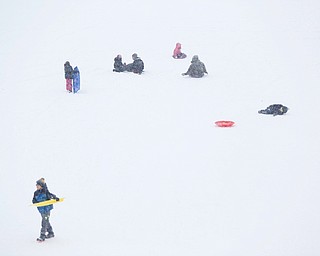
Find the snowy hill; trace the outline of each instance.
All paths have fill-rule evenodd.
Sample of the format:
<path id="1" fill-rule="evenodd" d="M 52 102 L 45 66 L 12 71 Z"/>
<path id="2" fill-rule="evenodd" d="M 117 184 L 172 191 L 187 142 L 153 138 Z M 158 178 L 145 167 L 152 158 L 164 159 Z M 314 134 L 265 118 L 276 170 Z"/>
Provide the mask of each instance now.
<path id="1" fill-rule="evenodd" d="M 221 256 L 296 255 L 314 256 L 320 253 L 318 235 L 320 231 L 318 198 L 320 194 L 319 156 L 320 134 L 318 127 L 319 99 L 319 50 L 320 2 L 311 0 L 249 1 L 226 0 L 174 1 L 121 0 L 117 1 L 39 1 L 13 0 L 2 4 L 0 19 L 0 60 L 1 170 L 0 189 L 0 251 L 3 256 L 52 255 L 159 255 L 174 256 L 217 255 Z M 66 198 L 65 202 L 55 205 L 51 215 L 51 221 L 56 237 L 41 244 L 34 242 L 40 231 L 40 215 L 35 208 L 29 207 L 35 187 L 35 181 L 44 176 L 51 192 Z M 114 56 L 121 53 L 125 62 L 129 63 L 135 51 L 145 62 L 145 71 L 141 76 L 130 73 L 112 73 Z M 66 93 L 63 65 L 67 60 L 74 66 L 78 66 L 81 74 L 81 91 L 77 94 Z M 210 75 L 199 80 L 180 76 L 188 69 L 191 59 L 196 53 L 205 64 Z M 289 112 L 283 116 L 258 115 L 257 111 L 275 103 L 281 103 L 289 107 Z M 182 50 L 189 56 L 183 60 L 176 60 L 171 57 L 176 42 L 182 43 Z M 213 122 L 223 119 L 236 121 L 234 128 L 217 128 Z"/>

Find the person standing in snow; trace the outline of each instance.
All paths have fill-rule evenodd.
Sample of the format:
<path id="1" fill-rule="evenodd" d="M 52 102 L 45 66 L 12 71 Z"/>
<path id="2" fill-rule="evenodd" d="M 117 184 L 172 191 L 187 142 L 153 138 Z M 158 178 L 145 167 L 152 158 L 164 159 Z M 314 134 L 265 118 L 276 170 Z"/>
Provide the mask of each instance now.
<path id="1" fill-rule="evenodd" d="M 124 72 L 126 69 L 126 64 L 124 63 L 122 63 L 122 57 L 120 54 L 118 55 L 114 58 L 114 67 L 113 72 Z"/>
<path id="2" fill-rule="evenodd" d="M 176 59 L 182 59 L 187 57 L 187 55 L 181 52 L 181 45 L 180 43 L 176 43 L 176 46 L 174 50 L 173 55 L 172 57 Z"/>
<path id="3" fill-rule="evenodd" d="M 186 73 L 182 73 L 183 76 L 188 75 L 191 77 L 195 78 L 199 78 L 203 77 L 205 73 L 208 74 L 205 66 L 199 59 L 197 55 L 194 55 L 192 59 L 191 64 L 187 72 Z"/>
<path id="4" fill-rule="evenodd" d="M 45 241 L 45 239 L 54 237 L 54 232 L 49 220 L 50 216 L 50 212 L 53 208 L 53 204 L 45 206 L 37 207 L 39 212 L 40 212 L 42 218 L 40 236 L 40 237 L 36 240 L 40 242 Z M 52 199 L 59 201 L 59 198 L 55 195 L 49 192 L 46 184 L 44 178 L 42 178 L 36 181 L 36 190 L 34 193 L 33 200 L 32 198 L 32 203 L 37 203 Z"/>
<path id="5" fill-rule="evenodd" d="M 66 87 L 67 91 L 72 92 L 72 85 L 73 73 L 73 69 L 69 62 L 70 61 L 66 61 L 65 65 L 64 63 L 64 68 L 66 83 Z"/>
<path id="6" fill-rule="evenodd" d="M 144 63 L 136 53 L 135 53 L 132 55 L 133 63 L 127 64 L 126 67 L 126 71 L 131 72 L 138 74 L 142 74 L 142 73 L 144 69 Z"/>

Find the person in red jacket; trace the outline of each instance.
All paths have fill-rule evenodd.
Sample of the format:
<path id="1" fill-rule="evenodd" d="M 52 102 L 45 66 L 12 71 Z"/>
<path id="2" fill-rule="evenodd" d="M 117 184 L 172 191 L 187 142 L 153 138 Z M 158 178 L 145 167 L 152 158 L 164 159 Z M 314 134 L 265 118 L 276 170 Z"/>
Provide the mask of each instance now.
<path id="1" fill-rule="evenodd" d="M 176 46 L 174 50 L 173 55 L 172 57 L 176 59 L 182 59 L 187 57 L 187 55 L 181 52 L 181 45 L 180 43 L 176 43 Z"/>

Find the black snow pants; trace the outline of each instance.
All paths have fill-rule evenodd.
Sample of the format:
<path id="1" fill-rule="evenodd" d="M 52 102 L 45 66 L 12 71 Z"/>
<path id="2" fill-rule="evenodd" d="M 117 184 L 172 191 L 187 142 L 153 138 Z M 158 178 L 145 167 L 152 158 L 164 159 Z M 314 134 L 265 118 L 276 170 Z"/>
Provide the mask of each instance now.
<path id="1" fill-rule="evenodd" d="M 53 234 L 53 230 L 51 225 L 49 221 L 50 217 L 50 212 L 46 212 L 48 213 L 41 213 L 42 220 L 41 225 L 40 237 L 43 238 L 47 237 L 46 236 L 46 232 L 50 233 L 48 234 Z"/>

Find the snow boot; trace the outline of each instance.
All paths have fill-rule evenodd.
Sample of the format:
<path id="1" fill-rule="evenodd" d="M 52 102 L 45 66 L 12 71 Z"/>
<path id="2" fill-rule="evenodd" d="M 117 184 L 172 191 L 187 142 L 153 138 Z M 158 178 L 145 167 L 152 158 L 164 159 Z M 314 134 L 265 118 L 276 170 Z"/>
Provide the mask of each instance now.
<path id="1" fill-rule="evenodd" d="M 48 233 L 45 238 L 47 239 L 52 238 L 54 237 L 54 233 Z"/>
<path id="2" fill-rule="evenodd" d="M 45 240 L 45 238 L 41 237 L 40 237 L 35 240 L 38 242 L 44 242 Z"/>

